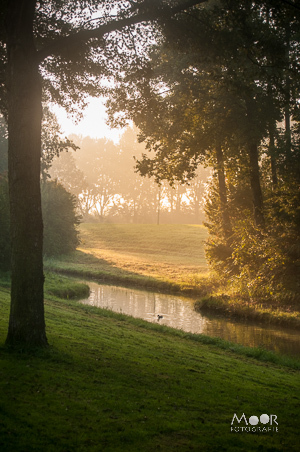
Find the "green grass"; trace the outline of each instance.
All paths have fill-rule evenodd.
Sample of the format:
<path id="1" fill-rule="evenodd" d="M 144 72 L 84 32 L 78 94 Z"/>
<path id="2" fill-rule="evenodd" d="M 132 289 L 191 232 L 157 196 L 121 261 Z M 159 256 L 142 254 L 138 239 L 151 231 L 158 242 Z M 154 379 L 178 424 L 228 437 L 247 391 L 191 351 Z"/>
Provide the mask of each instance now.
<path id="1" fill-rule="evenodd" d="M 218 295 L 205 296 L 195 302 L 194 309 L 198 312 L 203 313 L 207 312 L 212 313 L 221 314 L 227 317 L 242 319 L 249 321 L 256 321 L 262 323 L 270 323 L 274 325 L 287 326 L 292 328 L 299 329 L 300 325 L 300 314 L 299 309 L 294 306 L 292 309 L 287 306 L 287 311 L 284 306 L 275 306 L 258 303 L 249 302 L 242 299 L 237 296 L 231 297 L 222 293 Z"/>
<path id="2" fill-rule="evenodd" d="M 47 259 L 44 264 L 50 270 L 78 276 L 89 279 L 93 278 L 100 282 L 114 283 L 126 286 L 134 286 L 169 293 L 178 293 L 194 297 L 197 302 L 198 309 L 216 311 L 224 315 L 252 319 L 296 328 L 300 328 L 300 315 L 299 306 L 281 305 L 269 303 L 251 302 L 240 296 L 232 284 L 227 286 L 217 278 L 209 272 L 205 258 L 204 243 L 207 237 L 207 231 L 203 226 L 195 225 L 158 225 L 110 224 L 82 224 L 80 228 L 81 236 L 81 245 L 75 253 L 55 259 Z"/>
<path id="3" fill-rule="evenodd" d="M 81 238 L 81 244 L 77 252 L 70 256 L 65 256 L 59 259 L 47 259 L 45 263 L 47 268 L 93 277 L 105 281 L 128 283 L 138 286 L 157 287 L 168 290 L 191 290 L 191 280 L 199 275 L 207 274 L 207 266 L 204 253 L 204 242 L 208 234 L 204 227 L 191 225 L 135 225 L 93 224 L 82 224 L 80 228 Z"/>
<path id="4" fill-rule="evenodd" d="M 0 449 L 4 452 L 69 451 L 162 451 L 296 451 L 299 427 L 300 392 L 299 361 L 291 360 L 285 362 L 291 367 L 270 363 L 272 357 L 283 364 L 275 355 L 257 350 L 252 352 L 256 359 L 247 357 L 247 350 L 220 340 L 188 334 L 107 311 L 82 305 L 71 300 L 63 301 L 48 295 L 45 305 L 47 332 L 50 348 L 41 351 L 10 350 L 0 345 Z M 244 411 L 247 418 L 265 413 L 278 415 L 278 432 L 261 433 L 229 432 L 234 412 L 240 417 Z M 4 287 L 0 292 L 0 343 L 4 343 L 7 328 L 9 307 L 9 291 Z M 257 358 L 268 360 L 261 363 Z"/>
<path id="5" fill-rule="evenodd" d="M 45 276 L 45 281 L 44 290 L 47 295 L 52 295 L 59 298 L 66 299 L 82 299 L 88 297 L 90 292 L 88 284 L 84 284 L 77 281 L 71 280 L 68 278 L 51 273 L 47 272 Z"/>

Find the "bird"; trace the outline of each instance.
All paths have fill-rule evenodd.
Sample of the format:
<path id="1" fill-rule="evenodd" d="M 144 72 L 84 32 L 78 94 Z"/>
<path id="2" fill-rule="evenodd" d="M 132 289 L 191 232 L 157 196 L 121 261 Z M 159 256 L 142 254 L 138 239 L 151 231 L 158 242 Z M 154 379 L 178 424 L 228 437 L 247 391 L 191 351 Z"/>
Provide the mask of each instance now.
<path id="1" fill-rule="evenodd" d="M 158 314 L 157 316 L 158 320 L 162 319 L 163 317 L 163 315 Z"/>

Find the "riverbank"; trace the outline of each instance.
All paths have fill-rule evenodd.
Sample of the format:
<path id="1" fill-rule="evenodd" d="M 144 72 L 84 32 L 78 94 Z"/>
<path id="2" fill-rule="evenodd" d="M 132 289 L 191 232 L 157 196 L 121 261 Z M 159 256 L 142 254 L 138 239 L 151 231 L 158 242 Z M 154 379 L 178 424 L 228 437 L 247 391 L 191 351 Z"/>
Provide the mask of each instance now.
<path id="1" fill-rule="evenodd" d="M 207 231 L 203 226 L 195 225 L 142 225 L 82 224 L 80 228 L 81 238 L 81 245 L 75 253 L 56 259 L 46 259 L 45 265 L 48 270 L 106 283 L 116 284 L 173 294 L 180 294 L 194 298 L 196 302 L 195 308 L 201 312 L 218 312 L 228 317 L 236 317 L 295 328 L 300 328 L 300 313 L 299 306 L 274 303 L 263 304 L 240 296 L 231 284 L 227 286 L 209 273 L 205 257 L 204 243 L 207 237 Z"/>
<path id="2" fill-rule="evenodd" d="M 79 303 L 73 300 L 60 299 L 46 292 L 45 311 L 49 348 L 45 350 L 10 350 L 3 346 L 7 329 L 9 309 L 9 289 L 0 288 L 0 344 L 1 426 L 0 447 L 2 452 L 53 451 L 60 452 L 68 450 L 95 451 L 146 451 L 162 450 L 166 452 L 195 450 L 218 451 L 297 450 L 300 381 L 299 374 L 300 362 L 260 350 L 248 349 L 204 336 L 193 335 Z M 241 430 L 241 425 L 235 421 L 233 432 L 231 424 L 235 412 L 239 419 L 244 412 L 247 419 L 252 415 L 271 414 L 278 417 L 272 426 L 259 423 L 251 433 Z M 67 282 L 62 278 L 54 276 L 50 286 L 55 285 L 57 290 Z"/>

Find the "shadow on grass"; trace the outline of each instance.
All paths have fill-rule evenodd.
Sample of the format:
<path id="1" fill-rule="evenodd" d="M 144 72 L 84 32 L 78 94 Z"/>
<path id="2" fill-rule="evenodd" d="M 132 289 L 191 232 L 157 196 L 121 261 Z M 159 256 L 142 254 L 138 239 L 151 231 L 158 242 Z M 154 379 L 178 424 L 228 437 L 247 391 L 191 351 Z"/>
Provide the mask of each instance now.
<path id="1" fill-rule="evenodd" d="M 63 256 L 56 258 L 47 258 L 44 263 L 46 269 L 50 271 L 62 273 L 66 275 L 89 279 L 93 280 L 100 283 L 108 283 L 120 285 L 128 287 L 141 288 L 148 290 L 153 290 L 165 293 L 180 294 L 203 296 L 208 293 L 206 288 L 204 292 L 200 289 L 196 288 L 184 286 L 171 281 L 164 281 L 154 277 L 142 275 L 138 273 L 126 270 L 113 265 L 105 259 L 98 258 L 88 253 L 78 250 L 70 255 Z"/>

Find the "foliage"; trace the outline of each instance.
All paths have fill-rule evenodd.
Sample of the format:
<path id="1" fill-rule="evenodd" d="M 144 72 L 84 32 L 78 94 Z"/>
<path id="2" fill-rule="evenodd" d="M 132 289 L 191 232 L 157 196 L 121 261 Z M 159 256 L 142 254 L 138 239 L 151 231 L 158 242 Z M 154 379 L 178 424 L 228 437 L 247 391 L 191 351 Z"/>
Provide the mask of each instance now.
<path id="1" fill-rule="evenodd" d="M 55 115 L 51 112 L 49 108 L 45 106 L 43 110 L 42 133 L 42 151 L 41 168 L 41 172 L 43 180 L 45 180 L 50 177 L 49 174 L 49 170 L 52 164 L 54 157 L 58 157 L 61 152 L 70 150 L 71 149 L 76 151 L 77 147 L 71 140 L 62 137 L 62 134 Z"/>
<path id="2" fill-rule="evenodd" d="M 52 181 L 42 183 L 42 196 L 44 227 L 44 254 L 48 256 L 64 254 L 75 250 L 79 242 L 79 234 L 77 227 L 81 221 L 76 211 L 77 205 L 75 197 L 66 191 L 64 187 L 56 182 Z M 1 231 L 0 240 L 0 268 L 7 271 L 10 267 L 10 239 L 9 222 L 10 222 L 7 178 L 0 176 L 0 227 Z"/>
<path id="3" fill-rule="evenodd" d="M 76 212 L 77 204 L 74 196 L 67 192 L 63 186 L 55 181 L 52 181 L 42 184 L 42 198 L 43 218 L 45 226 L 44 241 L 44 254 L 49 256 L 54 255 L 66 254 L 76 249 L 79 242 L 78 232 L 77 227 L 80 222 L 80 218 Z"/>
<path id="4" fill-rule="evenodd" d="M 264 302 L 299 303 L 299 198 L 300 166 L 299 135 L 299 34 L 299 8 L 290 2 L 265 1 L 261 2 L 237 2 L 226 0 L 201 5 L 188 14 L 165 21 L 161 26 L 162 39 L 153 48 L 151 59 L 116 79 L 117 86 L 108 103 L 112 124 L 121 123 L 127 116 L 141 129 L 140 138 L 155 155 L 145 155 L 138 163 L 139 173 L 163 179 L 183 182 L 193 177 L 198 164 L 204 162 L 215 169 L 206 194 L 207 225 L 210 235 L 207 245 L 207 258 L 222 280 L 235 284 L 239 291 L 253 302 L 260 300 Z"/>
<path id="5" fill-rule="evenodd" d="M 150 6 L 148 1 L 120 1 L 106 0 L 74 1 L 48 0 L 40 2 L 34 0 L 21 2 L 3 1 L 0 8 L 0 109 L 7 121 L 9 134 L 9 190 L 10 202 L 12 251 L 11 268 L 12 272 L 11 313 L 7 341 L 12 344 L 20 341 L 47 346 L 44 316 L 43 283 L 43 228 L 40 187 L 40 163 L 41 141 L 42 100 L 53 101 L 66 107 L 70 112 L 85 104 L 86 95 L 103 93 L 103 81 L 107 82 L 110 71 L 120 70 L 122 59 L 130 56 L 127 44 L 134 30 L 146 42 L 151 28 L 150 23 L 160 17 L 176 14 L 200 1 L 189 0 L 163 3 L 156 1 Z M 148 27 L 140 24 L 148 21 Z M 135 46 L 129 46 L 131 53 Z"/>
<path id="6" fill-rule="evenodd" d="M 54 158 L 59 156 L 63 151 L 67 152 L 71 149 L 75 151 L 78 147 L 71 140 L 63 136 L 55 114 L 44 104 L 43 109 L 42 129 L 41 136 L 41 177 L 45 182 L 49 177 L 49 170 L 53 163 Z M 7 174 L 8 170 L 8 140 L 7 125 L 3 116 L 0 116 L 0 174 Z"/>
<path id="7" fill-rule="evenodd" d="M 172 188 L 168 182 L 162 182 L 159 187 L 153 178 L 144 178 L 135 171 L 136 160 L 140 158 L 145 151 L 144 144 L 138 142 L 136 128 L 127 127 L 118 144 L 106 139 L 95 139 L 73 135 L 70 137 L 77 147 L 76 153 L 70 152 L 63 152 L 55 159 L 49 172 L 52 178 L 56 178 L 64 185 L 66 189 L 77 196 L 80 210 L 84 221 L 150 223 L 156 223 L 158 218 L 158 211 L 160 211 L 160 222 L 190 223 L 201 222 L 203 215 L 202 198 L 208 171 L 202 167 L 197 170 L 197 178 L 189 185 L 182 186 L 176 183 Z"/>
<path id="8" fill-rule="evenodd" d="M 119 284 L 123 286 L 138 287 L 149 290 L 172 294 L 176 293 L 199 300 L 198 305 L 203 306 L 203 297 L 210 301 L 206 308 L 213 310 L 214 306 L 211 300 L 216 300 L 219 312 L 226 315 L 259 320 L 268 323 L 299 327 L 300 323 L 300 317 L 299 306 L 293 304 L 293 300 L 286 298 L 286 302 L 280 304 L 274 297 L 266 303 L 261 299 L 250 302 L 247 286 L 240 283 L 237 291 L 237 276 L 229 275 L 222 276 L 222 269 L 218 273 L 209 271 L 205 257 L 205 244 L 208 234 L 205 227 L 197 225 L 164 225 L 124 224 L 88 224 L 82 223 L 80 227 L 81 244 L 77 251 L 67 256 L 62 256 L 45 260 L 45 266 L 48 270 L 82 278 L 90 279 L 109 284 Z"/>

